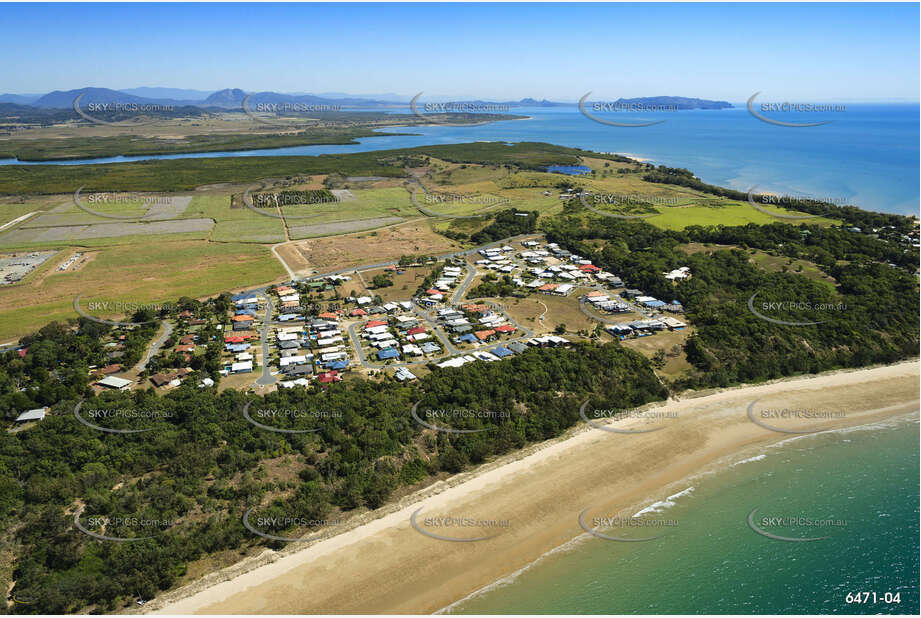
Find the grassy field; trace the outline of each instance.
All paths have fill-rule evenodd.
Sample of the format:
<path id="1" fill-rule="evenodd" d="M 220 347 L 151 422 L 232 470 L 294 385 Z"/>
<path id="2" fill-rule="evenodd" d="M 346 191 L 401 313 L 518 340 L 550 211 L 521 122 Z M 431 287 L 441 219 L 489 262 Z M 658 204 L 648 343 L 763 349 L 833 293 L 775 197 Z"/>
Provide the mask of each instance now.
<path id="1" fill-rule="evenodd" d="M 211 218 L 217 222 L 210 237 L 214 242 L 242 242 L 273 243 L 286 241 L 282 219 L 260 215 L 247 208 L 230 208 L 230 191 L 216 191 L 196 194 L 183 215 L 190 218 L 197 217 Z"/>
<path id="2" fill-rule="evenodd" d="M 362 272 L 362 276 L 365 281 L 370 283 L 374 276 L 385 274 L 393 281 L 393 286 L 371 290 L 372 294 L 381 296 L 384 301 L 401 301 L 410 300 L 418 287 L 424 279 L 432 270 L 432 266 L 424 266 L 420 267 L 408 267 L 401 269 L 404 274 L 398 274 L 394 271 L 389 271 L 383 268 Z"/>
<path id="3" fill-rule="evenodd" d="M 691 225 L 744 225 L 750 223 L 762 224 L 782 221 L 754 208 L 748 203 L 717 197 L 684 187 L 645 182 L 641 176 L 641 167 L 634 164 L 584 156 L 579 162 L 593 169 L 593 174 L 575 177 L 536 171 L 511 171 L 497 165 L 462 164 L 433 158 L 428 167 L 422 170 L 421 179 L 430 192 L 455 193 L 471 196 L 493 196 L 510 200 L 508 206 L 524 210 L 538 210 L 543 218 L 563 211 L 563 203 L 559 198 L 561 183 L 570 183 L 591 193 L 587 200 L 595 209 L 616 214 L 655 214 L 644 220 L 664 229 L 682 229 Z M 422 202 L 421 193 L 416 196 L 429 210 L 446 214 L 471 215 L 485 210 L 482 206 L 453 203 L 441 206 Z M 626 208 L 594 203 L 594 195 L 615 196 L 619 199 L 648 199 L 649 206 Z M 447 223 L 438 228 L 464 232 L 462 225 Z M 816 218 L 809 221 L 820 225 L 837 223 L 830 219 Z M 771 207 L 763 209 L 788 215 L 792 211 Z M 617 173 L 623 169 L 630 173 Z"/>
<path id="4" fill-rule="evenodd" d="M 663 368 L 655 370 L 656 374 L 667 379 L 675 379 L 691 368 L 682 347 L 693 331 L 690 327 L 680 331 L 662 331 L 650 336 L 625 340 L 620 343 L 624 346 L 639 352 L 651 360 L 657 351 L 662 350 L 666 356 L 666 362 Z"/>
<path id="5" fill-rule="evenodd" d="M 745 249 L 751 262 L 764 269 L 773 272 L 788 272 L 798 274 L 812 280 L 820 282 L 834 288 L 837 284 L 836 280 L 822 271 L 815 263 L 800 259 L 794 259 L 784 256 L 772 255 L 764 251 L 755 249 Z M 690 243 L 677 247 L 689 254 L 737 249 L 742 249 L 734 245 L 703 245 L 699 243 Z"/>
<path id="6" fill-rule="evenodd" d="M 506 299 L 502 301 L 502 306 L 510 316 L 521 324 L 537 331 L 553 332 L 560 324 L 565 325 L 567 331 L 572 333 L 582 330 L 592 330 L 597 323 L 588 318 L 579 308 L 578 297 L 575 292 L 567 297 L 562 297 L 543 294 L 534 294 L 525 299 Z M 536 319 L 543 314 L 543 320 Z"/>
<path id="7" fill-rule="evenodd" d="M 78 271 L 61 273 L 52 272 L 24 283 L 0 288 L 0 341 L 6 341 L 35 330 L 51 321 L 78 317 L 73 308 L 73 301 L 79 294 L 89 299 L 142 303 L 155 302 L 174 302 L 181 296 L 201 297 L 279 279 L 285 275 L 282 267 L 266 248 L 258 245 L 209 243 L 201 241 L 175 241 L 105 247 L 99 250 L 95 258 Z"/>
<path id="8" fill-rule="evenodd" d="M 94 250 L 93 259 L 77 272 L 55 273 L 50 265 L 23 283 L 0 290 L 0 338 L 22 334 L 51 320 L 75 316 L 71 304 L 78 293 L 128 294 L 142 302 L 175 300 L 180 294 L 198 297 L 284 278 L 284 271 L 267 246 L 291 239 L 277 250 L 300 276 L 398 259 L 403 255 L 436 255 L 466 248 L 437 232 L 449 230 L 470 235 L 489 223 L 488 219 L 434 219 L 421 214 L 410 199 L 410 175 L 418 178 L 430 191 L 509 199 L 508 205 L 486 206 L 487 212 L 512 207 L 540 212 L 542 218 L 559 214 L 564 209 L 594 217 L 576 201 L 565 204 L 558 197 L 564 186 L 582 187 L 593 193 L 651 196 L 659 213 L 646 221 L 661 228 L 680 229 L 690 225 L 738 225 L 779 221 L 743 202 L 719 198 L 687 188 L 646 182 L 641 179 L 642 166 L 616 156 L 586 155 L 583 151 L 546 144 L 473 143 L 317 157 L 255 157 L 165 160 L 90 166 L 0 166 L 0 190 L 15 193 L 24 188 L 37 189 L 34 195 L 0 196 L 0 225 L 28 212 L 41 211 L 31 219 L 0 233 L 0 245 L 5 249 L 55 248 L 67 255 L 76 250 Z M 285 219 L 264 216 L 239 205 L 232 207 L 230 199 L 258 181 L 269 191 L 284 189 L 345 189 L 342 201 L 320 205 L 284 206 Z M 523 324 L 549 331 L 564 323 L 570 333 L 596 325 L 579 310 L 577 298 L 536 295 L 509 308 Z M 82 185 L 85 197 L 96 191 L 137 191 L 175 200 L 157 211 L 145 210 L 143 199 L 91 203 L 97 213 L 142 216 L 143 226 L 88 214 L 74 206 L 72 191 Z M 750 258 L 765 269 L 797 272 L 832 285 L 812 263 L 787 261 L 756 251 Z M 540 168 L 548 163 L 587 164 L 595 173 L 580 178 L 542 172 Z M 472 214 L 485 210 L 482 203 L 424 204 L 428 209 L 453 214 Z M 416 275 L 382 291 L 385 297 L 403 299 L 416 288 Z M 300 219 L 308 207 L 317 218 Z M 533 321 L 545 311 L 543 325 Z M 57 195 L 44 193 L 58 187 Z"/>
<path id="9" fill-rule="evenodd" d="M 449 253 L 462 249 L 462 245 L 436 233 L 432 228 L 431 222 L 419 220 L 374 231 L 338 236 L 333 236 L 289 243 L 277 248 L 287 263 L 297 272 L 308 275 L 314 271 L 325 272 L 367 264 L 397 260 L 404 255 L 436 255 Z"/>

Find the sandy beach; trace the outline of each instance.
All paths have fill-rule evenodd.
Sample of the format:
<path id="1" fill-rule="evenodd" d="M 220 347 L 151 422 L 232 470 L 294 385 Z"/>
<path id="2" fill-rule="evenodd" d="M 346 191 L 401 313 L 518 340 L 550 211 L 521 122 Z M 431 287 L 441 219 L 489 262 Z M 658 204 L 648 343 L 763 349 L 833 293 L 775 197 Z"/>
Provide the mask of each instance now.
<path id="1" fill-rule="evenodd" d="M 644 433 L 616 433 L 582 424 L 561 438 L 534 446 L 402 500 L 381 517 L 301 549 L 263 555 L 160 597 L 146 605 L 144 613 L 177 614 L 432 613 L 532 563 L 542 555 L 584 534 L 577 517 L 582 510 L 628 515 L 687 486 L 688 480 L 807 430 L 824 431 L 871 423 L 894 416 L 917 415 L 919 408 L 919 361 L 888 366 L 826 374 L 690 395 L 645 409 L 653 414 L 610 422 L 604 427 Z M 503 526 L 437 526 L 429 519 L 441 517 L 504 522 Z M 490 538 L 471 542 L 443 541 L 430 535 L 462 539 Z M 412 514 L 418 511 L 415 527 L 411 523 Z"/>

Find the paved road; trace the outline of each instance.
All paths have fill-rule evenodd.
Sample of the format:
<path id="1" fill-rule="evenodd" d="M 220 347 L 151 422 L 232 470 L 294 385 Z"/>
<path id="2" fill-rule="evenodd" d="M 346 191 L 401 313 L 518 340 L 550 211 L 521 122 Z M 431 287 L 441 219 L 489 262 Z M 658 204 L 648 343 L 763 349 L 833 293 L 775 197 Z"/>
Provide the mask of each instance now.
<path id="1" fill-rule="evenodd" d="M 457 303 L 461 300 L 474 279 L 478 273 L 475 266 L 465 263 L 468 273 L 461 285 L 457 288 L 451 298 L 451 303 Z"/>
<path id="2" fill-rule="evenodd" d="M 261 339 L 262 356 L 261 360 L 263 369 L 261 375 L 254 383 L 259 386 L 268 386 L 275 383 L 277 379 L 271 375 L 271 368 L 268 362 L 270 357 L 269 352 L 269 336 L 272 324 L 272 319 L 274 308 L 271 298 L 263 291 L 260 293 L 266 302 L 266 311 L 262 330 Z"/>
<path id="3" fill-rule="evenodd" d="M 440 341 L 447 353 L 446 357 L 462 353 L 458 349 L 454 347 L 447 335 L 438 327 L 436 322 L 428 312 L 414 306 L 413 309 L 414 313 L 426 321 L 429 325 L 435 335 Z"/>
<path id="4" fill-rule="evenodd" d="M 297 278 L 295 273 L 277 251 L 277 248 L 282 245 L 286 244 L 291 241 L 286 241 L 281 243 L 276 244 L 271 247 L 271 251 L 273 254 L 279 261 L 285 269 L 289 276 L 293 279 Z"/>
<path id="5" fill-rule="evenodd" d="M 164 333 L 152 342 L 143 360 L 140 361 L 134 368 L 138 374 L 144 371 L 152 358 L 157 355 L 166 341 L 174 331 L 172 324 L 166 320 L 162 320 L 161 323 L 164 328 Z"/>
<path id="6" fill-rule="evenodd" d="M 241 292 L 261 295 L 266 300 L 267 310 L 261 337 L 263 370 L 261 375 L 254 383 L 259 386 L 266 386 L 276 383 L 277 379 L 271 375 L 267 360 L 269 356 L 269 333 L 272 325 L 293 325 L 289 322 L 281 323 L 272 321 L 274 306 L 267 293 L 268 288 L 275 284 L 271 284 Z M 483 249 L 541 237 L 540 232 L 510 237 L 461 251 L 433 256 L 438 260 L 444 260 L 472 255 Z M 296 282 L 324 279 L 328 276 L 376 269 L 399 264 L 398 260 L 349 267 L 300 278 L 293 277 L 287 284 L 292 284 Z M 455 348 L 442 332 L 434 326 L 432 320 L 425 315 L 421 315 L 431 326 L 448 353 L 438 359 L 466 353 Z M 359 360 L 363 366 L 373 369 L 388 367 L 410 366 L 427 363 L 430 359 L 418 362 L 383 365 L 372 364 L 362 355 L 360 345 L 356 345 L 357 341 L 353 338 L 353 345 L 358 350 Z M 472 270 L 456 293 L 451 298 L 460 298 L 474 278 L 476 271 L 467 263 L 467 268 Z M 509 343 L 519 339 L 510 339 L 504 343 Z M 350 326 L 349 335 L 354 337 Z M 418 313 L 415 306 L 413 311 Z"/>

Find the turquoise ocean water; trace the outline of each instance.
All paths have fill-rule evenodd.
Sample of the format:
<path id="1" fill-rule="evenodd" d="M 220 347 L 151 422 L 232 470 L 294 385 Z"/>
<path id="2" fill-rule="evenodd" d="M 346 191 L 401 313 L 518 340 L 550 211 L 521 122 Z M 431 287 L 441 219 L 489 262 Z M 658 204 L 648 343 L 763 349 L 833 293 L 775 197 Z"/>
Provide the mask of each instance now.
<path id="1" fill-rule="evenodd" d="M 599 614 L 717 614 L 874 613 L 919 614 L 919 429 L 916 415 L 880 424 L 796 438 L 725 462 L 720 470 L 691 479 L 670 498 L 654 505 L 644 517 L 671 521 L 674 525 L 655 540 L 633 543 L 604 540 L 587 535 L 547 555 L 519 573 L 445 609 L 445 613 L 472 614 Z M 748 514 L 757 506 L 755 525 L 775 535 L 793 538 L 828 536 L 823 541 L 785 542 L 759 535 L 748 526 Z M 773 522 L 762 517 L 810 518 L 824 522 L 822 527 L 791 521 Z M 847 603 L 847 594 L 877 593 L 865 603 Z M 611 532 L 623 536 L 658 536 L 664 528 L 650 531 Z"/>

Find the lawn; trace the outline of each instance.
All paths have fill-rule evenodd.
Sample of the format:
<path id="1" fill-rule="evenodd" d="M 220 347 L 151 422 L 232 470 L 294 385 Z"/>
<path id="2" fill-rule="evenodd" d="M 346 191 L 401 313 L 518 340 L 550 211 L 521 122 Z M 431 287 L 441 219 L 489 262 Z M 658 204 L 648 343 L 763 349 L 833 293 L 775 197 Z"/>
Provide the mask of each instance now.
<path id="1" fill-rule="evenodd" d="M 78 317 L 73 308 L 73 301 L 79 294 L 88 300 L 105 300 L 138 303 L 157 303 L 174 302 L 181 296 L 202 297 L 280 279 L 284 274 L 282 267 L 266 247 L 237 243 L 220 244 L 197 241 L 164 241 L 105 247 L 99 251 L 95 258 L 78 271 L 61 273 L 51 272 L 38 282 L 0 287 L 0 341 L 7 341 L 35 330 L 51 321 Z"/>

